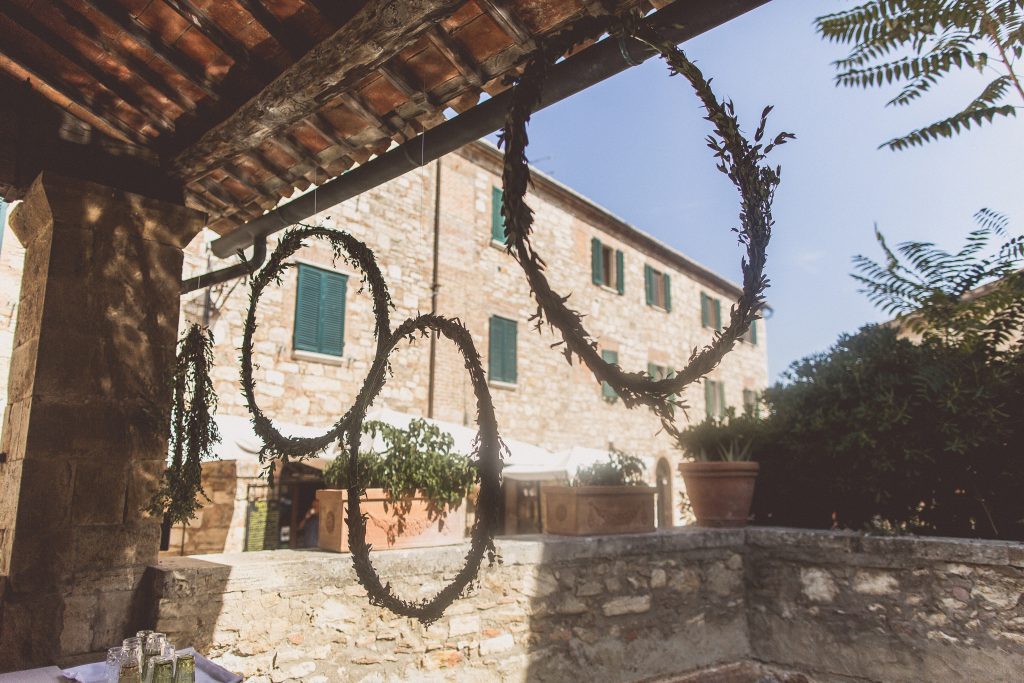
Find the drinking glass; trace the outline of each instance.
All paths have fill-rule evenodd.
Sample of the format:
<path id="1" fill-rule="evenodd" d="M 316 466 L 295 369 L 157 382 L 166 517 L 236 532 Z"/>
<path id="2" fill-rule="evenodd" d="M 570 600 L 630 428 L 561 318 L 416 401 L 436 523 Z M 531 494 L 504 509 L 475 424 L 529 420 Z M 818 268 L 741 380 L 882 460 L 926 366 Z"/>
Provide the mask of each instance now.
<path id="1" fill-rule="evenodd" d="M 146 638 L 143 645 L 143 680 L 147 683 L 152 679 L 152 670 L 149 664 L 153 658 L 162 655 L 163 647 L 166 642 L 166 634 L 155 632 L 151 632 Z"/>
<path id="2" fill-rule="evenodd" d="M 175 670 L 175 676 L 174 683 L 195 683 L 195 660 L 194 655 L 188 653 L 178 655 Z"/>
<path id="3" fill-rule="evenodd" d="M 151 679 L 152 683 L 174 683 L 174 661 L 164 656 L 155 656 L 150 661 L 150 665 Z"/>
<path id="4" fill-rule="evenodd" d="M 118 679 L 121 667 L 121 660 L 124 655 L 124 647 L 113 647 L 108 649 L 106 659 L 106 679 L 107 683 L 118 683 Z"/>
<path id="5" fill-rule="evenodd" d="M 117 681 L 117 683 L 141 683 L 142 680 L 141 673 L 136 652 L 131 650 L 123 650 L 121 657 L 120 666 Z"/>
<path id="6" fill-rule="evenodd" d="M 125 652 L 135 657 L 140 674 L 141 674 L 143 661 L 143 650 L 141 640 L 137 637 L 131 637 L 123 640 L 122 645 Z"/>

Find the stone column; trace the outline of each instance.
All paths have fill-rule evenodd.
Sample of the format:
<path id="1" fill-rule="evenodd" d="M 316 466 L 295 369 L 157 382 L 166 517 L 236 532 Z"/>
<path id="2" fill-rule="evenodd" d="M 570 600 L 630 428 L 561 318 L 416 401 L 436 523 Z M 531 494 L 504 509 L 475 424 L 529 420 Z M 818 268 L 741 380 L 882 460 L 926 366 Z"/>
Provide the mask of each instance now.
<path id="1" fill-rule="evenodd" d="M 183 248 L 204 224 L 204 216 L 192 210 L 83 181 L 43 173 L 11 216 L 11 227 L 26 251 L 2 436 L 0 476 L 0 671 L 71 661 L 83 653 L 103 651 L 139 626 L 141 574 L 158 557 L 160 521 L 142 512 L 162 473 L 166 457 L 169 409 L 167 381 L 175 354 Z"/>

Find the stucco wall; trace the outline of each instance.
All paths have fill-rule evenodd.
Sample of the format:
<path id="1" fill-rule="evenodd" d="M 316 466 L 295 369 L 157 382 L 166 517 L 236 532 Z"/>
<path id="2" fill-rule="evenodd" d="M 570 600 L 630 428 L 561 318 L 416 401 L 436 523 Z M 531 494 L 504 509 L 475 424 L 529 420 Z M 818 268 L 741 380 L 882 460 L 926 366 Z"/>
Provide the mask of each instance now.
<path id="1" fill-rule="evenodd" d="M 947 539 L 876 538 L 850 533 L 779 529 L 707 530 L 688 528 L 637 536 L 566 538 L 548 536 L 498 540 L 502 563 L 482 570 L 479 585 L 429 629 L 369 605 L 345 555 L 288 551 L 169 559 L 151 571 L 156 629 L 170 632 L 175 643 L 193 642 L 221 663 L 258 681 L 635 681 L 679 675 L 707 665 L 753 662 L 803 675 L 778 680 L 833 682 L 1014 681 L 1024 666 L 1024 545 Z M 375 552 L 373 561 L 405 597 L 432 595 L 463 558 L 464 547 Z"/>

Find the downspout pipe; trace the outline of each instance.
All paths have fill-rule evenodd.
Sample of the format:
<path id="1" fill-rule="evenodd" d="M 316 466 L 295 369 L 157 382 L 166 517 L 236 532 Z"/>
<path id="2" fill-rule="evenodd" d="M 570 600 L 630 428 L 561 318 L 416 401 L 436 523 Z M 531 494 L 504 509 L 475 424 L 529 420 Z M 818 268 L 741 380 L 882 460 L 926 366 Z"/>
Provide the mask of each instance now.
<path id="1" fill-rule="evenodd" d="M 315 190 L 250 221 L 212 243 L 212 252 L 221 259 L 249 246 L 253 241 L 303 221 L 326 207 L 334 206 L 454 151 L 501 128 L 509 105 L 511 91 L 507 90 L 486 101 L 326 183 Z M 553 66 L 549 72 L 537 110 L 549 106 L 645 61 L 656 54 L 653 49 L 637 40 L 608 37 Z M 649 16 L 647 20 L 667 38 L 678 44 L 697 36 L 769 1 L 767 0 L 722 0 L 711 3 L 701 0 L 678 0 Z"/>
<path id="2" fill-rule="evenodd" d="M 267 237 L 263 235 L 258 235 L 252 245 L 254 249 L 251 258 L 245 259 L 243 252 L 238 250 L 242 262 L 228 267 L 196 276 L 182 281 L 181 286 L 181 295 L 226 282 L 252 273 L 262 266 L 267 256 Z"/>

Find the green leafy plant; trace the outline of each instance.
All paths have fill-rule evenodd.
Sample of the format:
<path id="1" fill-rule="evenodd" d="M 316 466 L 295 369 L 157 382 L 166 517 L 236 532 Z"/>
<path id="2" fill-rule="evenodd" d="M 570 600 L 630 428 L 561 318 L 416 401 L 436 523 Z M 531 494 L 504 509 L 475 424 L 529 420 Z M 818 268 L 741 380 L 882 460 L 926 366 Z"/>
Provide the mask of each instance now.
<path id="1" fill-rule="evenodd" d="M 855 278 L 862 286 L 861 290 L 881 310 L 901 317 L 901 324 L 927 338 L 934 338 L 943 343 L 978 349 L 990 355 L 1016 347 L 1019 353 L 1024 326 L 1024 236 L 1007 237 L 1008 218 L 985 208 L 974 215 L 978 227 L 968 234 L 965 246 L 956 253 L 950 253 L 929 242 L 904 242 L 894 251 L 888 247 L 882 234 L 876 228 L 876 237 L 885 257 L 883 264 L 862 255 L 854 256 Z M 993 250 L 991 244 L 1001 239 L 1003 243 Z"/>
<path id="2" fill-rule="evenodd" d="M 396 427 L 380 421 L 366 421 L 361 432 L 367 436 L 368 448 L 359 453 L 358 485 L 362 488 L 382 488 L 392 503 L 408 512 L 408 500 L 419 490 L 430 504 L 432 514 L 441 514 L 458 506 L 476 481 L 475 470 L 467 456 L 454 451 L 454 441 L 451 435 L 422 419 L 413 419 L 406 428 Z M 346 488 L 350 486 L 348 474 L 348 457 L 344 455 L 331 463 L 324 473 L 325 480 L 331 487 Z M 375 450 L 373 445 L 378 436 L 384 443 L 384 450 Z"/>
<path id="3" fill-rule="evenodd" d="M 753 453 L 755 442 L 760 439 L 764 428 L 764 422 L 748 411 L 738 416 L 734 408 L 729 408 L 723 418 L 708 417 L 704 420 L 682 430 L 670 429 L 677 446 L 697 462 L 745 462 L 750 460 Z"/>
<path id="4" fill-rule="evenodd" d="M 981 74 L 993 69 L 997 74 L 961 111 L 884 143 L 880 146 L 900 150 L 940 138 L 949 138 L 965 130 L 1015 115 L 1018 107 L 1009 102 L 1011 95 L 1024 105 L 1024 89 L 1020 73 L 1014 67 L 1024 51 L 1023 1 L 1019 0 L 870 0 L 851 9 L 818 17 L 815 26 L 822 37 L 834 43 L 853 45 L 850 54 L 834 63 L 837 85 L 863 88 L 902 84 L 902 88 L 886 106 L 906 106 L 916 101 L 952 72 L 973 68 Z"/>
<path id="5" fill-rule="evenodd" d="M 214 446 L 221 440 L 214 416 L 217 399 L 210 373 L 213 359 L 213 333 L 194 323 L 181 338 L 172 378 L 172 394 L 171 431 L 169 441 L 170 463 L 165 471 L 159 488 L 150 501 L 147 510 L 156 517 L 166 515 L 172 524 L 187 523 L 202 506 L 201 499 L 207 499 L 201 484 L 201 462 L 214 456 Z"/>
<path id="6" fill-rule="evenodd" d="M 636 456 L 619 451 L 613 448 L 609 453 L 607 461 L 597 462 L 587 466 L 579 468 L 571 483 L 572 486 L 632 486 L 645 484 L 644 477 L 645 468 L 643 460 Z"/>

